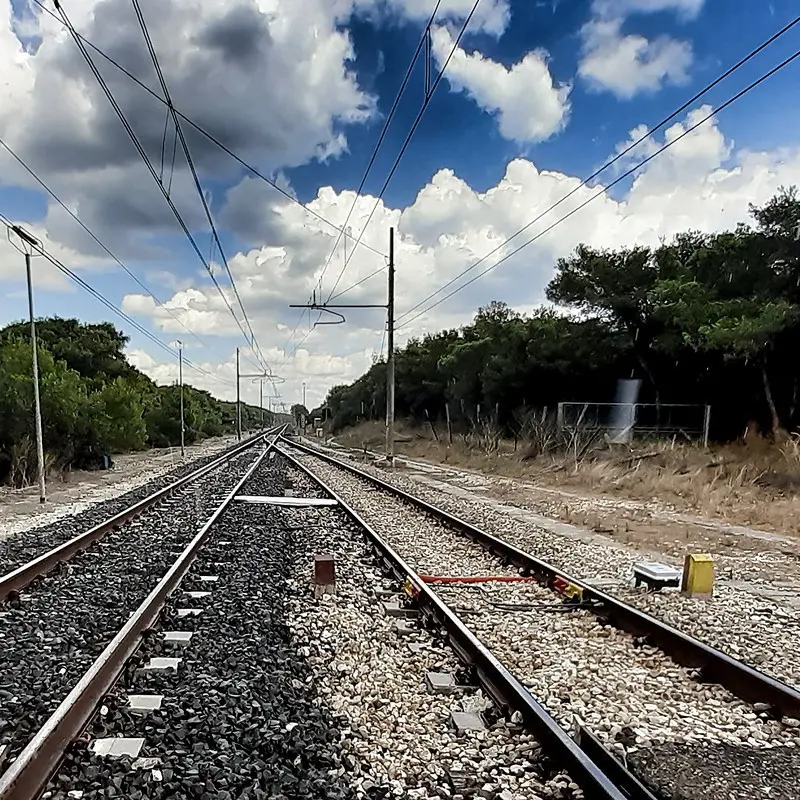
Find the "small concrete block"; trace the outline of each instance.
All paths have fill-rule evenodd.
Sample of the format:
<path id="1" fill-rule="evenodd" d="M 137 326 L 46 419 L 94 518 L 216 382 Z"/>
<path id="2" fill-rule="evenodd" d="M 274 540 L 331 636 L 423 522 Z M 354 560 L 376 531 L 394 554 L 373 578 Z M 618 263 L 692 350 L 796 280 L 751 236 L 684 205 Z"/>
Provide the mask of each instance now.
<path id="1" fill-rule="evenodd" d="M 384 615 L 388 617 L 405 617 L 406 615 L 405 610 L 398 601 L 390 601 L 381 603 L 384 613 Z"/>
<path id="2" fill-rule="evenodd" d="M 144 671 L 152 671 L 163 672 L 169 670 L 177 670 L 182 659 L 177 657 L 152 657 L 144 667 Z"/>
<path id="3" fill-rule="evenodd" d="M 185 591 L 184 594 L 189 597 L 193 599 L 202 599 L 211 595 L 211 592 L 207 591 Z"/>
<path id="4" fill-rule="evenodd" d="M 485 723 L 479 714 L 475 712 L 469 712 L 451 711 L 451 723 L 456 730 L 460 733 L 472 730 L 477 731 L 481 731 L 486 729 Z"/>
<path id="5" fill-rule="evenodd" d="M 187 645 L 190 641 L 193 635 L 193 632 L 187 631 L 164 631 L 162 634 L 164 642 L 168 644 L 173 644 L 183 646 Z"/>
<path id="6" fill-rule="evenodd" d="M 419 654 L 424 652 L 429 649 L 425 643 L 417 642 L 409 642 L 408 647 L 410 651 L 415 654 Z"/>
<path id="7" fill-rule="evenodd" d="M 133 758 L 137 758 L 144 743 L 144 738 L 109 737 L 92 740 L 90 748 L 96 755 L 115 757 L 127 756 Z"/>
<path id="8" fill-rule="evenodd" d="M 202 575 L 197 579 L 203 583 L 213 583 L 218 582 L 219 578 L 217 575 Z"/>
<path id="9" fill-rule="evenodd" d="M 453 692 L 456 687 L 456 682 L 454 676 L 448 673 L 432 672 L 426 672 L 426 682 L 429 690 L 434 693 L 441 694 L 449 694 Z"/>
<path id="10" fill-rule="evenodd" d="M 324 594 L 335 594 L 335 563 L 333 555 L 327 554 L 314 556 L 314 591 L 317 598 Z"/>
<path id="11" fill-rule="evenodd" d="M 400 636 L 407 636 L 416 633 L 418 630 L 403 619 L 397 619 L 394 623 L 394 631 Z"/>
<path id="12" fill-rule="evenodd" d="M 178 618 L 182 618 L 192 616 L 198 616 L 202 613 L 203 609 L 187 608 L 177 608 L 177 614 Z"/>
<path id="13" fill-rule="evenodd" d="M 128 696 L 129 710 L 136 712 L 147 712 L 161 709 L 163 699 L 163 695 L 143 695 L 133 694 Z"/>

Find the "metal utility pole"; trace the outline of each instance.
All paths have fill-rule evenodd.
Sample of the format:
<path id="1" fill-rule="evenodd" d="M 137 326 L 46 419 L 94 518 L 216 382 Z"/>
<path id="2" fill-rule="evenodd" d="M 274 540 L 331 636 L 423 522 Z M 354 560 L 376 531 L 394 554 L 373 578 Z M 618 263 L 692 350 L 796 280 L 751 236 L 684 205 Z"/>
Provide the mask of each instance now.
<path id="1" fill-rule="evenodd" d="M 237 362 L 237 404 L 239 395 L 239 380 L 242 378 L 247 378 L 259 381 L 260 385 L 260 399 L 261 421 L 261 428 L 264 429 L 263 381 L 268 379 L 274 383 L 281 383 L 286 382 L 282 377 L 265 372 L 261 373 L 245 374 L 239 374 L 238 369 L 238 360 Z"/>
<path id="2" fill-rule="evenodd" d="M 387 395 L 386 418 L 386 457 L 389 464 L 393 464 L 394 456 L 394 425 L 395 403 L 395 369 L 394 346 L 394 294 L 395 276 L 394 253 L 394 229 L 390 228 L 389 248 L 387 322 Z"/>
<path id="3" fill-rule="evenodd" d="M 386 401 L 386 458 L 388 463 L 392 464 L 394 457 L 394 422 L 395 388 L 394 335 L 394 301 L 395 279 L 394 246 L 394 228 L 389 229 L 388 297 L 386 304 L 338 304 L 316 303 L 315 296 L 311 304 L 290 304 L 289 308 L 302 308 L 322 311 L 340 318 L 332 322 L 319 322 L 315 324 L 341 324 L 345 322 L 344 316 L 333 309 L 352 309 L 387 308 L 388 354 L 387 358 Z"/>
<path id="4" fill-rule="evenodd" d="M 183 375 L 182 342 L 178 339 L 179 367 L 180 404 L 180 436 L 181 458 L 185 457 L 185 429 L 184 406 L 184 392 Z"/>
<path id="5" fill-rule="evenodd" d="M 21 227 L 14 224 L 11 228 L 27 247 L 18 248 L 23 254 L 25 259 L 29 317 L 31 331 L 32 369 L 34 396 L 35 425 L 37 448 L 37 466 L 40 504 L 45 504 L 46 498 L 45 475 L 40 386 L 38 359 L 38 350 L 34 310 L 31 265 L 31 258 L 33 250 L 40 247 L 39 241 Z M 11 241 L 10 230 L 9 241 Z"/>
<path id="6" fill-rule="evenodd" d="M 240 442 L 242 437 L 241 418 L 240 391 L 240 360 L 239 349 L 237 346 L 236 351 L 236 399 L 237 421 L 237 437 Z"/>

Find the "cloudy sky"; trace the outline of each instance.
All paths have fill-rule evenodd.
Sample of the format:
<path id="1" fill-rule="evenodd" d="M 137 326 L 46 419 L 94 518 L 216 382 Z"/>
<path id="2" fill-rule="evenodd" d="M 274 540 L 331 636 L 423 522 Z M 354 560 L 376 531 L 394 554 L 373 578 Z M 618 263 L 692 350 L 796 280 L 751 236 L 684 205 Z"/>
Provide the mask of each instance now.
<path id="1" fill-rule="evenodd" d="M 745 218 L 748 204 L 764 202 L 779 185 L 800 184 L 800 58 L 608 191 L 603 188 L 800 48 L 799 24 L 586 186 L 580 183 L 798 14 L 794 0 L 480 0 L 459 44 L 457 38 L 475 0 L 441 0 L 431 29 L 429 70 L 423 47 L 360 196 L 357 192 L 437 0 L 140 0 L 141 11 L 175 108 L 282 190 L 259 178 L 185 121 L 181 128 L 237 289 L 235 295 L 163 95 L 132 0 L 61 0 L 71 28 L 145 85 L 144 89 L 91 47 L 87 51 L 156 174 L 147 167 L 66 24 L 50 1 L 0 0 L 0 138 L 106 247 L 99 244 L 0 146 L 0 213 L 38 237 L 52 254 L 164 345 L 160 347 L 40 257 L 34 260 L 37 313 L 114 321 L 130 336 L 129 357 L 161 383 L 176 379 L 177 362 L 168 349 L 182 339 L 188 360 L 187 381 L 232 399 L 236 346 L 243 347 L 243 369 L 254 374 L 261 360 L 287 381 L 276 390 L 287 403 L 299 401 L 305 381 L 309 408 L 319 402 L 331 385 L 357 378 L 385 346 L 383 311 L 349 310 L 346 324 L 311 327 L 308 315 L 287 306 L 342 293 L 338 303 L 385 303 L 389 228 L 396 228 L 398 340 L 467 321 L 478 306 L 496 298 L 526 311 L 541 303 L 556 259 L 583 241 L 600 246 L 655 242 L 682 229 L 718 230 Z M 24 260 L 3 237 L 0 241 L 0 325 L 25 314 Z M 452 297 L 447 295 L 595 194 L 596 199 Z M 386 179 L 425 101 L 427 71 L 432 82 L 447 67 L 390 182 Z M 425 303 L 424 299 L 483 257 L 483 263 Z M 257 384 L 244 381 L 244 397 L 257 401 Z M 537 220 L 508 247 L 502 243 L 530 221 Z M 170 202 L 195 240 L 189 243 Z M 246 344 L 252 326 L 259 352 Z M 573 191 L 556 210 L 542 213 Z"/>

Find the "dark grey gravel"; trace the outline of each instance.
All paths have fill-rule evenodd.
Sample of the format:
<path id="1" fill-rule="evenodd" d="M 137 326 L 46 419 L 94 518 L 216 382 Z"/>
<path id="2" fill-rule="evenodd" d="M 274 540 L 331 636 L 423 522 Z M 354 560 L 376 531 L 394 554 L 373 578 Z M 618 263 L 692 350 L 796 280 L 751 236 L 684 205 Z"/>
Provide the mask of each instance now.
<path id="1" fill-rule="evenodd" d="M 770 800 L 796 800 L 800 795 L 800 761 L 794 748 L 759 749 L 722 743 L 705 742 L 701 744 L 666 743 L 640 750 L 628 757 L 629 766 L 642 777 L 651 790 L 667 800 L 738 800 L 762 798 Z"/>
<path id="2" fill-rule="evenodd" d="M 120 512 L 137 502 L 218 458 L 228 451 L 222 451 L 184 463 L 162 475 L 114 498 L 96 503 L 79 513 L 53 522 L 13 534 L 0 540 L 0 575 L 4 575 L 40 555 L 54 548 Z"/>
<path id="3" fill-rule="evenodd" d="M 228 466 L 202 478 L 198 484 L 181 490 L 152 511 L 104 537 L 102 540 L 23 592 L 19 599 L 0 606 L 0 745 L 9 744 L 8 757 L 16 756 L 155 585 L 193 535 L 256 457 L 256 448 L 234 457 Z"/>
<path id="4" fill-rule="evenodd" d="M 297 539 L 301 537 L 295 526 L 286 523 L 282 509 L 245 504 L 232 506 L 222 517 L 182 588 L 200 588 L 197 575 L 218 574 L 211 596 L 198 602 L 205 610 L 200 617 L 176 619 L 174 609 L 188 602 L 177 595 L 170 601 L 162 627 L 198 631 L 188 647 L 176 653 L 153 635 L 136 656 L 138 664 L 154 655 L 176 654 L 185 658 L 177 674 L 139 674 L 131 662 L 119 690 L 134 693 L 156 692 L 166 696 L 161 711 L 140 717 L 124 710 L 124 695 L 108 706 L 108 713 L 97 718 L 92 735 L 137 735 L 146 738 L 141 756 L 158 762 L 135 770 L 130 759 L 108 760 L 77 749 L 69 755 L 51 786 L 54 798 L 65 798 L 70 791 L 81 790 L 84 798 L 198 798 L 202 800 L 348 798 L 355 796 L 348 786 L 348 762 L 340 750 L 341 723 L 318 704 L 307 667 L 289 645 L 290 635 L 284 618 L 286 578 L 292 574 Z M 264 465 L 243 490 L 248 493 L 282 493 L 284 465 L 277 459 Z"/>

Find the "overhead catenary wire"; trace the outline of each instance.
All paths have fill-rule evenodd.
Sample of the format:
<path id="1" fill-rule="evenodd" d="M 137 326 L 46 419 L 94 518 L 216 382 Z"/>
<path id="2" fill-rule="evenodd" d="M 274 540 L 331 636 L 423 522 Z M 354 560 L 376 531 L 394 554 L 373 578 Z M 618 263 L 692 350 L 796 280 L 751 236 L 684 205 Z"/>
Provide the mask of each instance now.
<path id="1" fill-rule="evenodd" d="M 650 128 L 558 200 L 536 216 L 513 234 L 457 275 L 403 313 L 398 318 L 398 325 L 416 310 L 438 295 L 499 251 L 583 188 L 590 182 L 622 159 L 635 148 L 662 128 L 690 106 L 786 33 L 800 22 L 800 15 L 792 20 L 695 94 L 666 117 Z M 347 291 L 360 284 L 354 284 Z"/>
<path id="2" fill-rule="evenodd" d="M 612 188 L 681 140 L 743 96 L 800 56 L 800 49 L 779 64 L 738 92 L 673 139 L 668 141 L 658 149 L 626 171 L 616 179 L 576 207 L 525 242 L 434 303 L 430 305 L 409 319 L 402 322 L 402 327 L 406 327 L 494 269 L 549 232 L 599 197 L 604 196 L 608 190 Z"/>
<path id="3" fill-rule="evenodd" d="M 381 201 L 385 192 L 398 168 L 403 157 L 445 72 L 463 37 L 481 1 L 476 0 L 461 27 L 450 51 L 441 69 L 427 92 L 422 105 L 408 133 L 376 199 L 372 209 L 357 239 L 357 244 L 360 242 Z M 339 273 L 326 302 L 330 302 L 353 256 L 353 251 L 345 262 Z"/>
<path id="4" fill-rule="evenodd" d="M 48 251 L 40 242 L 35 248 L 38 253 L 63 274 L 81 287 L 121 319 L 127 323 L 155 345 L 174 357 L 175 353 L 172 348 L 149 331 L 81 277 Z M 184 357 L 184 363 L 213 379 L 229 385 L 234 385 L 222 379 Z M 0 221 L 8 230 L 13 230 L 15 225 L 9 218 L 0 213 Z"/>
<path id="5" fill-rule="evenodd" d="M 175 110 L 167 83 L 138 0 L 131 0 L 166 101 L 179 140 L 205 213 L 207 221 L 211 229 L 214 243 L 218 251 L 246 325 L 250 335 L 250 345 L 268 370 L 271 370 L 259 346 L 245 307 L 240 295 L 221 242 L 206 198 L 201 184 L 186 140 L 182 128 L 180 118 Z M 162 141 L 162 172 L 163 170 L 163 145 Z"/>
<path id="6" fill-rule="evenodd" d="M 123 126 L 158 187 L 161 191 L 171 211 L 178 221 L 187 239 L 203 265 L 246 341 L 248 341 L 247 333 L 235 313 L 221 286 L 214 275 L 211 267 L 205 258 L 170 195 L 160 181 L 153 165 L 114 96 L 80 38 L 77 34 L 58 0 L 54 0 L 56 8 L 61 13 L 63 23 L 67 28 Z"/>
<path id="7" fill-rule="evenodd" d="M 203 346 L 209 345 L 193 331 L 185 325 L 183 321 L 157 297 L 139 277 L 116 256 L 60 198 L 20 156 L 0 137 L 0 145 L 16 160 L 53 200 L 77 222 L 80 226 L 105 253 L 120 267 L 125 271 L 144 292 L 151 297 L 156 304 L 167 312 L 186 332 L 192 336 Z"/>
<path id="8" fill-rule="evenodd" d="M 322 281 L 342 237 L 342 233 L 347 229 L 347 225 L 356 207 L 362 191 L 377 157 L 398 107 L 406 89 L 420 54 L 428 38 L 431 27 L 441 4 L 442 0 L 437 0 L 434 8 L 425 27 L 417 47 L 409 63 L 404 77 L 399 88 L 361 180 L 352 204 L 342 226 L 343 230 L 336 238 L 330 254 L 322 270 L 316 285 L 322 290 Z"/>
<path id="9" fill-rule="evenodd" d="M 416 50 L 411 59 L 375 146 L 346 217 L 331 249 L 330 253 L 316 282 L 317 289 L 322 290 L 322 282 L 343 235 L 347 229 L 349 221 L 356 207 L 362 191 L 377 157 L 406 88 L 423 47 L 429 36 L 430 29 L 434 21 L 442 0 L 437 0 Z M 299 327 L 305 312 L 301 311 L 293 329 L 282 348 L 284 351 L 294 337 Z M 310 295 L 308 300 L 309 304 L 314 296 Z M 318 321 L 323 313 L 319 312 Z M 330 296 L 327 302 L 331 301 Z M 345 257 L 345 267 L 347 261 Z"/>
<path id="10" fill-rule="evenodd" d="M 176 108 L 175 111 L 180 119 L 214 144 L 258 179 L 268 184 L 286 198 L 322 223 L 346 236 L 355 242 L 355 238 L 345 232 L 342 228 L 315 211 L 241 157 L 234 151 L 192 119 Z M 32 0 L 39 8 L 58 22 L 73 36 L 122 73 L 157 101 L 167 106 L 166 100 L 126 68 L 53 12 L 40 0 Z M 361 242 L 353 245 L 355 247 L 359 245 L 386 259 L 386 254 L 368 244 Z"/>

